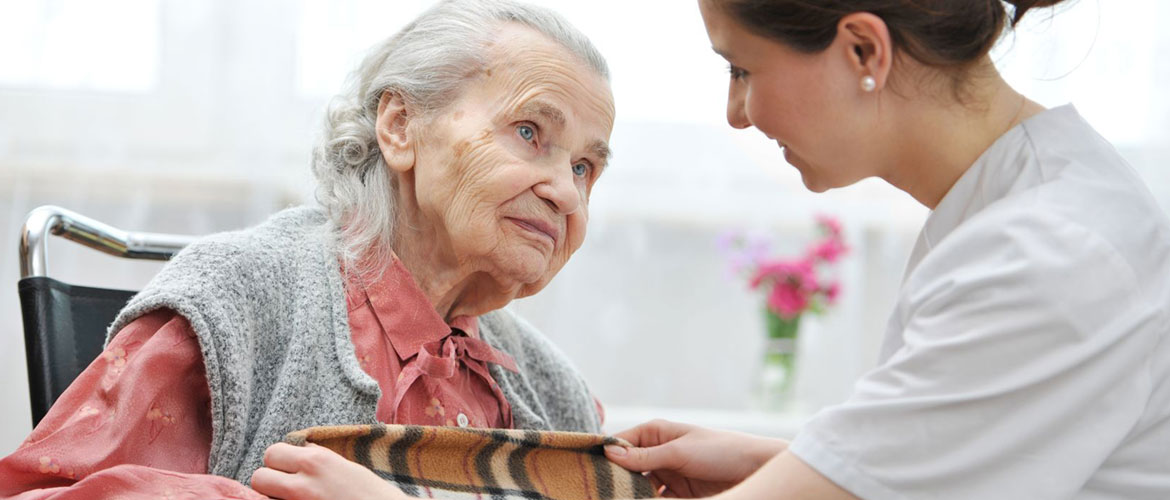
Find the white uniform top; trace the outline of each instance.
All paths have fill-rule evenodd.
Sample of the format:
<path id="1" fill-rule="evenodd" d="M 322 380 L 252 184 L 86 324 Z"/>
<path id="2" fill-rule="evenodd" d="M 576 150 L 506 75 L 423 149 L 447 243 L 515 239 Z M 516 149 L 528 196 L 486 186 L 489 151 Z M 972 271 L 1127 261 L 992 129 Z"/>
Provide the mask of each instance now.
<path id="1" fill-rule="evenodd" d="M 929 217 L 916 245 L 888 329 L 880 365 L 860 380 L 849 400 L 815 415 L 791 445 L 791 452 L 839 485 L 864 499 L 1024 499 L 1170 499 L 1170 224 L 1138 176 L 1106 140 L 1099 136 L 1070 105 L 1046 111 L 1022 123 L 997 140 L 952 188 Z"/>

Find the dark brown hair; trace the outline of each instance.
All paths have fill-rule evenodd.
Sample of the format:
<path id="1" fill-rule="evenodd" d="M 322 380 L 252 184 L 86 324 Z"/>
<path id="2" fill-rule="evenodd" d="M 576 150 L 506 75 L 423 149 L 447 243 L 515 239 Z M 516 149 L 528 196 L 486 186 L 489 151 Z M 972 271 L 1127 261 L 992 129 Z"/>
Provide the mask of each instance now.
<path id="1" fill-rule="evenodd" d="M 924 64 L 939 67 L 965 68 L 985 56 L 1008 26 L 1014 27 L 1030 9 L 1059 5 L 1063 0 L 739 0 L 711 0 L 747 29 L 758 35 L 778 41 L 803 52 L 816 53 L 828 47 L 836 37 L 839 21 L 846 15 L 856 12 L 868 12 L 878 16 L 886 23 L 896 50 Z"/>

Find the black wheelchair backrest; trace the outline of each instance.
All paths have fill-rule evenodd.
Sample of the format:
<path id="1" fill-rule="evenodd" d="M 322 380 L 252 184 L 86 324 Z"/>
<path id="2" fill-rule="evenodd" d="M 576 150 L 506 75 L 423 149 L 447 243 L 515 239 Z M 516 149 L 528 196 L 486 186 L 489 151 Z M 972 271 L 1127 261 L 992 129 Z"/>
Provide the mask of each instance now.
<path id="1" fill-rule="evenodd" d="M 55 401 L 81 372 L 101 353 L 106 335 L 106 328 L 135 292 L 104 289 L 70 285 L 47 277 L 38 276 L 21 279 L 18 284 L 24 329 L 31 409 L 34 426 L 40 421 Z"/>
<path id="2" fill-rule="evenodd" d="M 46 247 L 48 234 L 57 235 L 114 256 L 135 259 L 167 260 L 195 238 L 190 236 L 126 232 L 59 207 L 43 206 L 30 212 L 23 227 L 20 242 L 21 276 L 18 287 L 21 304 L 33 426 L 35 427 L 70 384 L 102 351 L 108 326 L 135 292 L 70 285 L 47 276 Z"/>

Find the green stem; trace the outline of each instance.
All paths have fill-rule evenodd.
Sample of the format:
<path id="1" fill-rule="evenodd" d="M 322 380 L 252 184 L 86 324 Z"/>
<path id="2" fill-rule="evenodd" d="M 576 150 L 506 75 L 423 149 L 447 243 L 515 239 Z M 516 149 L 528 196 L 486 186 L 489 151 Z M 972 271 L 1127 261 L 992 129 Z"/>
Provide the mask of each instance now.
<path id="1" fill-rule="evenodd" d="M 797 316 L 789 319 L 781 317 L 766 307 L 764 308 L 767 333 L 769 339 L 795 339 L 797 335 L 801 316 Z"/>

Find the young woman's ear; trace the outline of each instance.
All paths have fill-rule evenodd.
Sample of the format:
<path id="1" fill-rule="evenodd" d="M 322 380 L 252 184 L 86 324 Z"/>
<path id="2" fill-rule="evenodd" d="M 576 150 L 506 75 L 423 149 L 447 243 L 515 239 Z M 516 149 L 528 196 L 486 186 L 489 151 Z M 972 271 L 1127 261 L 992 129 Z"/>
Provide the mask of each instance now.
<path id="1" fill-rule="evenodd" d="M 376 135 L 380 151 L 387 166 L 393 170 L 401 173 L 411 170 L 415 163 L 415 141 L 409 124 L 413 116 L 401 95 L 396 92 L 385 90 L 380 98 L 375 126 Z"/>
<path id="2" fill-rule="evenodd" d="M 859 87 L 863 92 L 873 92 L 883 88 L 887 84 L 893 60 L 893 45 L 887 25 L 879 16 L 865 12 L 858 12 L 843 17 L 838 25 L 838 39 L 843 43 L 838 47 L 847 51 L 846 55 L 850 66 L 857 78 Z"/>

